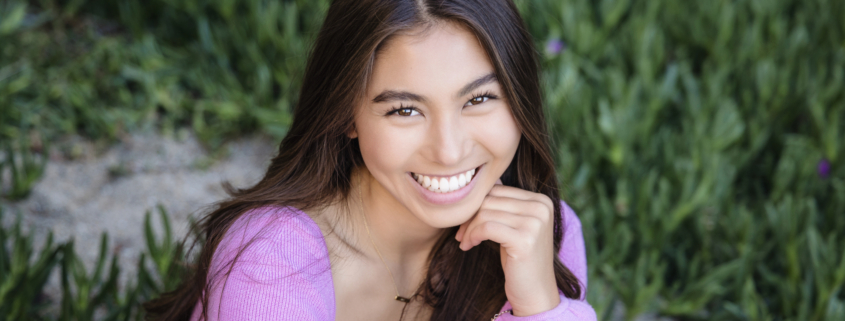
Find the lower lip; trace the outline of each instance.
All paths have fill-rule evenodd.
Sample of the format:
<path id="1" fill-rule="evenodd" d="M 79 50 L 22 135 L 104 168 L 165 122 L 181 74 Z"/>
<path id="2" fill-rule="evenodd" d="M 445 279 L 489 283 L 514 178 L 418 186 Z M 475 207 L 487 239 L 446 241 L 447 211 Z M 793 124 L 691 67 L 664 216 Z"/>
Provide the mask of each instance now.
<path id="1" fill-rule="evenodd" d="M 411 183 L 415 186 L 425 200 L 434 204 L 443 205 L 457 203 L 466 197 L 472 191 L 478 176 L 481 172 L 484 166 L 483 165 L 477 168 L 472 180 L 464 187 L 452 192 L 442 193 L 433 192 L 425 188 L 416 181 L 410 173 L 406 175 Z"/>

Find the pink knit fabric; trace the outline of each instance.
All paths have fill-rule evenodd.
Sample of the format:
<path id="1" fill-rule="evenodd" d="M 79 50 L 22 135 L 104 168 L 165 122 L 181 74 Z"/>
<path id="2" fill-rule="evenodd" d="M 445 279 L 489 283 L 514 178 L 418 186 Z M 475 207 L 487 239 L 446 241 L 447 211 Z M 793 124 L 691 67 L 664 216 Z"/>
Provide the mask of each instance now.
<path id="1" fill-rule="evenodd" d="M 294 208 L 265 207 L 242 215 L 229 229 L 213 255 L 209 277 L 213 282 L 210 287 L 208 310 L 208 320 L 335 320 L 335 304 L 330 262 L 325 241 L 318 226 L 308 215 Z M 561 202 L 565 228 L 564 240 L 559 255 L 561 260 L 582 283 L 582 293 L 586 293 L 587 277 L 586 255 L 580 221 L 571 208 L 566 203 Z M 561 294 L 561 303 L 554 309 L 532 316 L 518 317 L 507 314 L 501 316 L 497 320 L 544 321 L 596 320 L 595 312 L 583 297 L 579 300 L 568 299 Z M 200 320 L 202 306 L 198 303 L 190 320 Z M 503 306 L 502 311 L 512 308 L 509 302 Z M 236 258 L 237 252 L 245 247 L 244 251 Z M 230 267 L 226 263 L 234 260 L 235 264 Z"/>

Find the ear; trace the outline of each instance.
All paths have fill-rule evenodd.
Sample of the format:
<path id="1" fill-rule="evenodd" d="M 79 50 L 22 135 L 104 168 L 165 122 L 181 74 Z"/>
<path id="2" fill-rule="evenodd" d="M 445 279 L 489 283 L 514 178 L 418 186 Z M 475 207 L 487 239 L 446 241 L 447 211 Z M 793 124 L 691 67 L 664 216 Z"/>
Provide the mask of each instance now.
<path id="1" fill-rule="evenodd" d="M 346 132 L 346 134 L 350 139 L 354 139 L 358 137 L 357 129 L 354 123 L 353 123 L 350 130 Z"/>

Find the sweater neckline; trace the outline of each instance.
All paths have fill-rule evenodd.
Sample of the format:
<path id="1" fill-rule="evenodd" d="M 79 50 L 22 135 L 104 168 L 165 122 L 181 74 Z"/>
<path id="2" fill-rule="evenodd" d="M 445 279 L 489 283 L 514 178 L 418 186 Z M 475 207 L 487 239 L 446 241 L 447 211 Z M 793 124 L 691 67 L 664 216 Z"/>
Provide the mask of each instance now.
<path id="1" fill-rule="evenodd" d="M 311 233 L 315 233 L 320 236 L 320 242 L 321 250 L 327 264 L 329 284 L 324 288 L 327 288 L 331 295 L 332 302 L 331 309 L 331 315 L 333 319 L 336 318 L 337 302 L 336 293 L 334 290 L 334 277 L 331 268 L 332 268 L 332 264 L 325 235 L 323 234 L 322 230 L 313 218 L 307 213 L 297 207 L 287 206 L 295 212 L 296 216 L 304 217 L 303 219 Z"/>

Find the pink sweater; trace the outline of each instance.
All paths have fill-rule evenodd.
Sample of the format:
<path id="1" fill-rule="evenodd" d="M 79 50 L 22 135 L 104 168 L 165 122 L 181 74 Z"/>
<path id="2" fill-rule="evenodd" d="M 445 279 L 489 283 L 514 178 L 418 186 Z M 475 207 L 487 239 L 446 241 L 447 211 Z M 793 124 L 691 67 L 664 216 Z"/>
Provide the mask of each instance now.
<path id="1" fill-rule="evenodd" d="M 318 226 L 306 213 L 294 208 L 267 207 L 247 213 L 237 220 L 227 232 L 213 255 L 209 278 L 215 282 L 210 285 L 208 320 L 335 320 L 335 298 L 327 246 Z M 571 208 L 562 202 L 562 209 L 565 227 L 564 239 L 559 256 L 563 264 L 567 266 L 582 283 L 582 293 L 586 293 L 587 273 L 585 250 L 580 221 Z M 506 313 L 497 320 L 546 321 L 555 320 L 596 320 L 595 312 L 583 297 L 579 300 L 568 299 L 561 294 L 561 303 L 554 309 L 532 316 L 516 317 Z M 214 277 L 216 273 L 226 273 L 223 264 L 232 260 L 239 249 L 246 245 L 246 249 L 236 261 L 229 277 Z M 201 304 L 198 303 L 190 320 L 200 320 Z M 508 302 L 502 307 L 502 311 L 512 308 Z"/>

